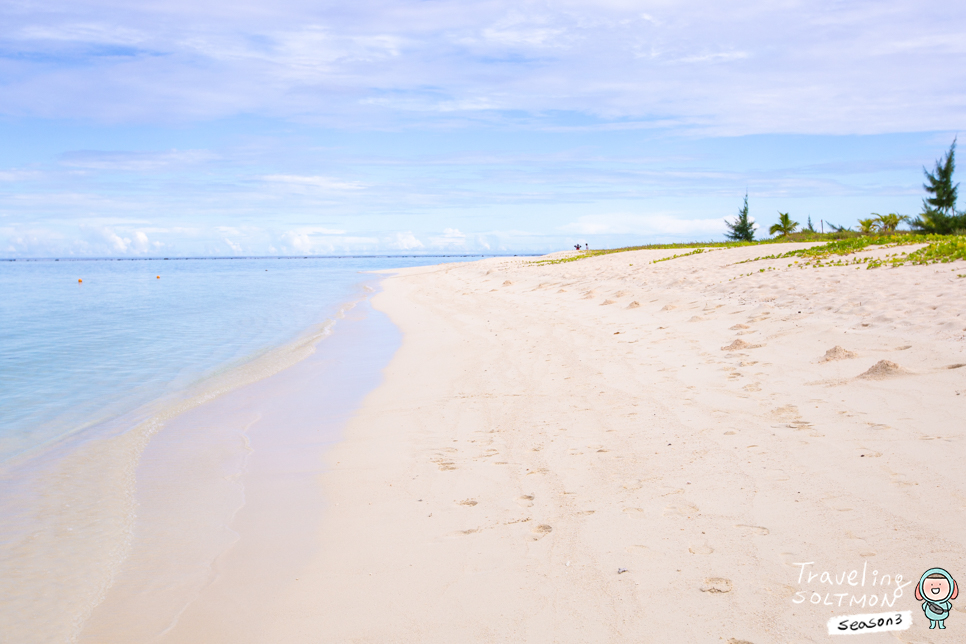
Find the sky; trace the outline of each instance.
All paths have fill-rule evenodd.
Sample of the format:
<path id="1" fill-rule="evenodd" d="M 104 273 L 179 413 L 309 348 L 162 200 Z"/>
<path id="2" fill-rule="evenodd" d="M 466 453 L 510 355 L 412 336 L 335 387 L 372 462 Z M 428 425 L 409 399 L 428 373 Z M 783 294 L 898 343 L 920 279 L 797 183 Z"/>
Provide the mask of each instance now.
<path id="1" fill-rule="evenodd" d="M 746 194 L 761 236 L 783 211 L 801 223 L 850 226 L 870 212 L 916 214 L 921 210 L 923 167 L 931 168 L 966 124 L 966 5 L 901 1 L 648 1 L 356 0 L 352 3 L 292 0 L 138 0 L 4 0 L 0 14 L 0 257 L 193 256 L 547 252 L 585 243 L 597 248 L 658 242 L 721 239 Z"/>

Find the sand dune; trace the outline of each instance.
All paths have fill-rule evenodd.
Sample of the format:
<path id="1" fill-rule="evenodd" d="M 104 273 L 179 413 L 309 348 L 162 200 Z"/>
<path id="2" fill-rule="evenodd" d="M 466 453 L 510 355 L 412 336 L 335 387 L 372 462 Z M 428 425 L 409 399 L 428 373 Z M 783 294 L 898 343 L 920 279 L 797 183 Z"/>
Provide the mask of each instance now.
<path id="1" fill-rule="evenodd" d="M 828 617 L 880 610 L 834 605 L 836 593 L 895 598 L 897 576 L 914 583 L 898 593 L 895 610 L 913 610 L 914 625 L 899 641 L 933 642 L 966 630 L 966 600 L 957 601 L 946 631 L 929 631 L 911 591 L 923 570 L 938 565 L 966 578 L 966 483 L 962 474 L 966 373 L 966 350 L 966 282 L 946 265 L 870 270 L 841 267 L 802 270 L 787 260 L 737 264 L 762 253 L 754 248 L 716 250 L 654 263 L 674 251 L 637 251 L 544 266 L 514 258 L 409 270 L 388 279 L 374 303 L 404 330 L 403 346 L 329 458 L 331 469 L 321 481 L 329 502 L 319 554 L 271 607 L 275 639 L 290 642 L 824 642 Z M 884 584 L 859 588 L 836 586 L 801 578 L 803 563 L 818 572 L 864 571 Z"/>

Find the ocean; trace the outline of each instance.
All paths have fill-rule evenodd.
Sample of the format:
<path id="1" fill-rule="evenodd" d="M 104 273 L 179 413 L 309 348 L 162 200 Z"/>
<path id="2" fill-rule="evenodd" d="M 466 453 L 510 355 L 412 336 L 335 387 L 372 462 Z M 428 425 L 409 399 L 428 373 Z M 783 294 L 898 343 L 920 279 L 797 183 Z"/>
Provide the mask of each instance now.
<path id="1" fill-rule="evenodd" d="M 370 271 L 480 259 L 476 256 L 105 260 L 21 260 L 0 262 L 0 619 L 0 641 L 89 641 L 80 636 L 104 620 L 94 610 L 108 598 L 112 606 L 135 595 L 145 576 L 154 580 L 155 590 L 141 598 L 149 605 L 171 604 L 156 614 L 159 633 L 184 609 L 181 598 L 210 582 L 213 561 L 240 536 L 231 524 L 246 506 L 245 494 L 261 485 L 257 469 L 286 449 L 285 468 L 297 463 L 303 472 L 290 512 L 278 524 L 275 540 L 296 539 L 302 527 L 283 525 L 295 516 L 318 516 L 321 507 L 313 479 L 326 443 L 377 378 L 398 344 L 391 323 L 367 304 L 381 277 Z M 285 401 L 286 394 L 306 385 L 319 389 L 300 396 L 315 416 L 306 423 Z M 177 565 L 144 563 L 158 551 L 168 552 Z M 173 532 L 191 536 L 177 543 L 169 538 Z M 259 403 L 247 413 L 248 396 Z"/>

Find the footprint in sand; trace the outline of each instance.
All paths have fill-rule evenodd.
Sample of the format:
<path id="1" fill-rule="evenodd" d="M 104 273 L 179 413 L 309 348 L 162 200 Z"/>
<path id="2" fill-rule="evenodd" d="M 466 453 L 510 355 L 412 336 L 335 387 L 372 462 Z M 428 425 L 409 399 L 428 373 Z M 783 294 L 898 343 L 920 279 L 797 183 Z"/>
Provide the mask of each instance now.
<path id="1" fill-rule="evenodd" d="M 733 586 L 731 580 L 725 578 L 714 577 L 705 579 L 703 584 L 700 589 L 703 592 L 714 594 L 721 594 L 731 592 Z"/>
<path id="2" fill-rule="evenodd" d="M 532 536 L 533 540 L 538 540 L 543 538 L 548 534 L 552 532 L 552 526 L 545 524 L 541 524 L 534 527 L 531 531 Z"/>
<path id="3" fill-rule="evenodd" d="M 799 416 L 798 408 L 794 405 L 785 405 L 774 409 L 770 412 L 773 417 L 780 420 L 789 420 L 797 419 Z"/>
<path id="4" fill-rule="evenodd" d="M 700 555 L 709 555 L 713 553 L 714 549 L 709 545 L 707 541 L 702 541 L 702 542 L 690 544 L 688 549 L 691 554 Z"/>
<path id="5" fill-rule="evenodd" d="M 635 518 L 644 518 L 644 510 L 641 508 L 624 508 L 623 512 L 629 516 Z"/>
<path id="6" fill-rule="evenodd" d="M 632 309 L 637 308 L 641 306 L 639 302 L 635 301 L 632 301 L 626 308 L 628 309 Z"/>
<path id="7" fill-rule="evenodd" d="M 502 285 L 505 287 L 513 284 L 512 281 L 508 280 L 506 280 Z"/>
<path id="8" fill-rule="evenodd" d="M 557 293 L 563 293 L 567 292 L 566 289 L 562 289 L 562 288 L 558 290 Z"/>
<path id="9" fill-rule="evenodd" d="M 729 328 L 729 330 L 739 330 L 747 329 L 751 328 L 747 325 L 742 324 L 738 323 L 740 324 L 736 324 Z"/>
<path id="10" fill-rule="evenodd" d="M 664 509 L 663 514 L 665 516 L 685 516 L 690 517 L 695 515 L 699 512 L 699 508 L 693 504 L 684 500 L 678 500 L 668 504 Z"/>
<path id="11" fill-rule="evenodd" d="M 730 638 L 727 642 L 727 644 L 753 644 L 752 642 L 745 640 L 741 640 L 733 638 Z"/>
<path id="12" fill-rule="evenodd" d="M 525 507 L 533 507 L 534 495 L 524 495 L 517 498 L 516 501 L 520 506 Z"/>
<path id="13" fill-rule="evenodd" d="M 477 505 L 478 503 L 476 500 L 472 499 L 466 499 L 460 502 L 459 501 L 459 505 L 465 506 L 469 506 L 471 507 Z"/>
<path id="14" fill-rule="evenodd" d="M 607 299 L 599 305 L 603 306 L 606 305 L 614 304 L 616 302 L 613 300 Z"/>
<path id="15" fill-rule="evenodd" d="M 844 499 L 827 499 L 822 502 L 830 508 L 839 512 L 848 512 L 854 510 L 851 503 Z"/>
<path id="16" fill-rule="evenodd" d="M 766 536 L 770 534 L 770 530 L 764 527 L 744 524 L 737 524 L 734 526 L 742 531 L 742 536 Z"/>
<path id="17" fill-rule="evenodd" d="M 909 479 L 906 475 L 901 473 L 894 472 L 889 475 L 892 483 L 901 487 L 912 487 L 918 485 L 918 483 Z"/>
<path id="18" fill-rule="evenodd" d="M 866 540 L 853 534 L 852 532 L 847 532 L 846 534 L 848 541 L 848 547 L 854 550 L 858 551 L 859 556 L 864 557 L 872 557 L 876 555 L 876 553 L 869 545 Z"/>

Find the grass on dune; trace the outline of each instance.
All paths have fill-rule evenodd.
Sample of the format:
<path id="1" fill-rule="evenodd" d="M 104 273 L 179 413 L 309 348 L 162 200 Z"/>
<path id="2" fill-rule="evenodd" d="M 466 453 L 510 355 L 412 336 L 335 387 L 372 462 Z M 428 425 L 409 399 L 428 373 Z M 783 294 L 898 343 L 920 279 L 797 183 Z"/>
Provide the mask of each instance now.
<path id="1" fill-rule="evenodd" d="M 623 252 L 642 250 L 693 249 L 699 249 L 695 252 L 682 254 L 654 261 L 663 261 L 695 254 L 705 249 L 743 247 L 770 244 L 811 242 L 844 239 L 859 236 L 859 233 L 844 231 L 831 233 L 816 233 L 806 232 L 794 233 L 783 237 L 749 242 L 745 241 L 729 241 L 721 242 L 707 241 L 701 242 L 697 241 L 689 242 L 654 244 L 606 249 L 582 251 L 574 255 L 562 258 L 546 260 L 539 260 L 529 263 L 535 265 L 548 265 L 566 263 L 597 256 Z"/>
<path id="2" fill-rule="evenodd" d="M 894 267 L 906 264 L 920 265 L 947 262 L 966 259 L 966 236 L 957 236 L 893 234 L 860 237 L 835 241 L 825 244 L 783 253 L 753 258 L 739 263 L 746 263 L 765 260 L 799 257 L 807 260 L 802 266 L 841 266 L 865 264 L 868 269 L 890 266 Z M 912 253 L 901 252 L 894 253 L 882 258 L 862 257 L 849 260 L 844 257 L 866 250 L 875 250 L 916 244 L 928 244 Z"/>
<path id="3" fill-rule="evenodd" d="M 535 265 L 560 264 L 603 255 L 638 250 L 693 249 L 693 251 L 655 260 L 652 263 L 693 255 L 712 249 L 809 242 L 827 242 L 822 244 L 802 249 L 756 257 L 737 263 L 742 263 L 799 257 L 806 260 L 802 266 L 838 266 L 864 264 L 870 269 L 886 266 L 898 266 L 906 264 L 922 264 L 945 263 L 958 260 L 966 260 L 966 236 L 923 235 L 905 232 L 877 235 L 869 235 L 843 231 L 832 233 L 796 233 L 776 238 L 752 242 L 694 242 L 667 244 L 657 244 L 586 251 L 563 258 L 530 262 Z M 926 243 L 928 245 L 911 253 L 900 252 L 881 258 L 854 258 L 849 260 L 844 257 L 863 251 L 902 246 Z"/>

